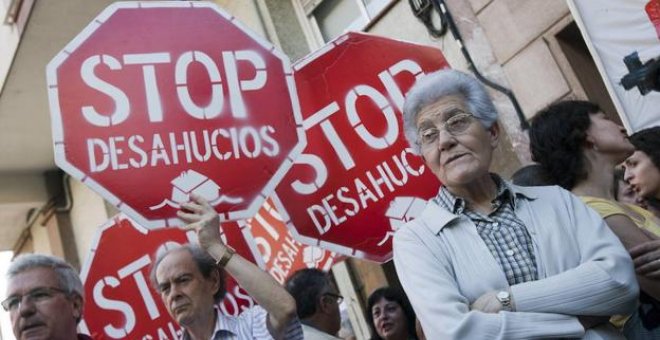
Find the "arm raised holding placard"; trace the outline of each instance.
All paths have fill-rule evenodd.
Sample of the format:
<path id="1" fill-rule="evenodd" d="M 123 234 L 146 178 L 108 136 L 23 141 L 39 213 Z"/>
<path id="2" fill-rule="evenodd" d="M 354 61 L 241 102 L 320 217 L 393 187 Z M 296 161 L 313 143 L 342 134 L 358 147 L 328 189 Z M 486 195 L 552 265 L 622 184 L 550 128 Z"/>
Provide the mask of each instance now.
<path id="1" fill-rule="evenodd" d="M 219 228 L 219 219 L 218 215 L 211 205 L 202 197 L 192 194 L 190 202 L 182 204 L 182 211 L 177 212 L 179 217 L 190 224 L 184 228 L 197 231 L 200 246 L 210 254 L 250 295 L 259 304 L 268 312 L 268 330 L 275 339 L 289 339 L 288 333 L 292 330 L 292 326 L 299 328 L 299 324 L 296 319 L 296 308 L 295 301 L 288 292 L 270 276 L 255 265 L 233 251 L 230 247 L 222 243 Z"/>

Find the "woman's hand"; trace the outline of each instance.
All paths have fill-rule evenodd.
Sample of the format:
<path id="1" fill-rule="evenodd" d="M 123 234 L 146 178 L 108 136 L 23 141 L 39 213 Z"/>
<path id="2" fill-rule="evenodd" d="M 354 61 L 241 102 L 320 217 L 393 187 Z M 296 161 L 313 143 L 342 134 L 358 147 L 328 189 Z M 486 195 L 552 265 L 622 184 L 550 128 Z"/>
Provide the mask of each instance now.
<path id="1" fill-rule="evenodd" d="M 630 249 L 629 250 L 631 256 L 634 262 L 635 268 L 637 273 L 652 279 L 660 280 L 660 240 L 653 240 L 641 244 Z"/>

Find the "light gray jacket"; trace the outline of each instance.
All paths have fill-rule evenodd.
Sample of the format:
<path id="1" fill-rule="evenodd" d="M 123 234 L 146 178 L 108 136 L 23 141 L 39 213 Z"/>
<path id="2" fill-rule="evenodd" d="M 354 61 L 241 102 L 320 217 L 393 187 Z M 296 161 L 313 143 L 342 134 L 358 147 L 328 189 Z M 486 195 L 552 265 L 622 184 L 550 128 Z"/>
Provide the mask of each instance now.
<path id="1" fill-rule="evenodd" d="M 533 240 L 539 280 L 510 286 L 517 312 L 501 312 L 493 315 L 470 310 L 468 306 L 484 293 L 495 290 L 506 290 L 509 286 L 504 273 L 478 234 L 474 223 L 467 217 L 454 215 L 431 200 L 420 217 L 410 222 L 396 232 L 394 239 L 394 261 L 397 273 L 421 323 L 428 339 L 523 339 L 568 337 L 591 339 L 624 339 L 612 326 L 604 325 L 585 331 L 575 315 L 595 315 L 606 316 L 631 313 L 635 308 L 639 291 L 631 259 L 616 236 L 611 232 L 601 217 L 571 193 L 558 187 L 521 187 L 507 183 L 518 198 L 514 212 L 526 225 Z"/>

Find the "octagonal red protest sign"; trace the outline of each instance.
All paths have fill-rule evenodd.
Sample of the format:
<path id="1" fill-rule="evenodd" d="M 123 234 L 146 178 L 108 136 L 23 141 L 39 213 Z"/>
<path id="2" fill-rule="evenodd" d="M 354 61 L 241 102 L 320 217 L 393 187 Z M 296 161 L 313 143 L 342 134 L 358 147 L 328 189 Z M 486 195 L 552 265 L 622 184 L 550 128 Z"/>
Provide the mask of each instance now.
<path id="1" fill-rule="evenodd" d="M 121 213 L 99 228 L 81 272 L 85 295 L 84 313 L 81 328 L 96 339 L 178 339 L 182 336 L 180 327 L 169 315 L 158 293 L 153 290 L 149 281 L 149 273 L 158 253 L 171 247 L 196 241 L 196 233 L 192 231 L 186 232 L 177 228 L 151 230 L 141 227 Z M 238 285 L 234 279 L 227 275 L 226 287 L 227 293 L 219 308 L 226 314 L 235 316 L 255 304 L 251 297 Z M 222 240 L 233 247 L 240 255 L 253 262 L 254 258 L 238 227 L 223 226 Z"/>
<path id="2" fill-rule="evenodd" d="M 118 2 L 108 7 L 59 53 L 48 65 L 47 77 L 56 164 L 75 178 L 83 182 L 142 225 L 148 228 L 182 224 L 175 214 L 180 203 L 188 200 L 190 193 L 199 193 L 211 202 L 225 221 L 251 217 L 270 194 L 304 147 L 305 139 L 295 86 L 288 58 L 271 44 L 249 31 L 232 17 L 210 2 L 165 1 L 161 2 Z"/>
<path id="3" fill-rule="evenodd" d="M 234 224 L 241 228 L 244 238 L 251 250 L 254 258 L 259 259 L 259 263 L 263 263 L 263 269 L 271 275 L 278 283 L 282 284 L 296 271 L 307 268 L 315 268 L 326 272 L 330 271 L 333 264 L 340 261 L 343 257 L 315 246 L 303 244 L 294 238 L 274 206 L 271 199 L 267 199 L 262 207 L 255 216 L 245 221 L 229 222 L 223 223 L 223 228 L 237 228 L 231 224 Z"/>
<path id="4" fill-rule="evenodd" d="M 438 193 L 439 181 L 424 165 L 422 159 L 413 153 L 404 138 L 401 112 L 405 94 L 417 79 L 425 74 L 448 66 L 440 50 L 430 47 L 358 33 L 349 33 L 340 37 L 293 66 L 308 141 L 308 145 L 279 185 L 273 197 L 278 210 L 296 238 L 303 243 L 316 245 L 329 250 L 350 256 L 383 262 L 392 258 L 391 236 L 399 226 L 417 216 L 429 198 Z"/>

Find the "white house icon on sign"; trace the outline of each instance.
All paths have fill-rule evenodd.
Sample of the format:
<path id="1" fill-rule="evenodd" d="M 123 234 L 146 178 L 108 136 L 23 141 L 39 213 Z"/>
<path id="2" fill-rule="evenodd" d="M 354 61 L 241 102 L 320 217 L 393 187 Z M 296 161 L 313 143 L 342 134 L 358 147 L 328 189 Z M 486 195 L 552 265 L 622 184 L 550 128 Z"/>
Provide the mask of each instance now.
<path id="1" fill-rule="evenodd" d="M 183 172 L 177 177 L 170 182 L 173 186 L 172 193 L 172 200 L 180 203 L 188 201 L 190 193 L 194 193 L 199 195 L 210 201 L 212 201 L 219 198 L 220 186 L 212 180 L 201 174 L 193 170 L 188 170 Z"/>
<path id="2" fill-rule="evenodd" d="M 190 200 L 190 194 L 194 193 L 208 200 L 210 204 L 214 206 L 223 202 L 234 203 L 239 203 L 244 200 L 239 197 L 232 197 L 220 194 L 221 187 L 216 183 L 204 175 L 194 170 L 186 170 L 171 181 L 173 187 L 171 199 L 167 198 L 157 205 L 150 207 L 151 210 L 158 210 L 166 205 L 178 209 L 181 203 L 186 202 Z"/>
<path id="3" fill-rule="evenodd" d="M 383 239 L 377 245 L 382 246 L 387 240 L 393 236 L 395 231 L 401 227 L 406 223 L 412 220 L 421 214 L 426 205 L 426 200 L 415 197 L 402 196 L 404 197 L 397 197 L 389 203 L 390 205 L 385 215 L 389 218 L 391 231 L 388 231 Z"/>

